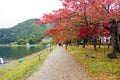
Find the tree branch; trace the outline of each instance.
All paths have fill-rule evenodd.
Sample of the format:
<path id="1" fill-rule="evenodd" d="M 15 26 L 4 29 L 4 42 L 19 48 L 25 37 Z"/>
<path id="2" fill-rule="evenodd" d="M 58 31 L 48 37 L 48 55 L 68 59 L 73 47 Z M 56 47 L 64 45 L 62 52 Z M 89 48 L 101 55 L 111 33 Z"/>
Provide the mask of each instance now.
<path id="1" fill-rule="evenodd" d="M 104 29 L 108 30 L 109 32 L 110 30 L 110 28 L 109 28 L 104 25 L 102 25 Z"/>

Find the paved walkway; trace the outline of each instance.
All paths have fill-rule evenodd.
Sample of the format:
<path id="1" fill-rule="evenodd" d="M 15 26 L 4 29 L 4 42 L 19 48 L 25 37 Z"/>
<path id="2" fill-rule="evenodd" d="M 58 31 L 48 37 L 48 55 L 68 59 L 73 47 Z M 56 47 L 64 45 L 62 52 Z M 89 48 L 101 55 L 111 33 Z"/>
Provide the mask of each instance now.
<path id="1" fill-rule="evenodd" d="M 34 75 L 27 79 L 25 80 L 93 80 L 89 78 L 88 78 L 85 73 L 84 73 L 76 62 L 68 55 L 63 47 L 57 47 L 48 57 L 45 61 L 44 64 L 38 72 L 34 73 Z"/>

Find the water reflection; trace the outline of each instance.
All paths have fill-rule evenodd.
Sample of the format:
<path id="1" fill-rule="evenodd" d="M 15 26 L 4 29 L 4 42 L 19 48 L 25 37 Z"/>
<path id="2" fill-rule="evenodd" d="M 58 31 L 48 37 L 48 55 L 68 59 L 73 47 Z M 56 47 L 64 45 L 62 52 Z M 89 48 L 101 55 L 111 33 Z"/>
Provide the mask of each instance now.
<path id="1" fill-rule="evenodd" d="M 18 59 L 29 55 L 39 51 L 43 49 L 43 47 L 29 46 L 31 47 L 21 46 L 14 47 L 6 46 L 0 46 L 0 57 L 8 59 Z"/>

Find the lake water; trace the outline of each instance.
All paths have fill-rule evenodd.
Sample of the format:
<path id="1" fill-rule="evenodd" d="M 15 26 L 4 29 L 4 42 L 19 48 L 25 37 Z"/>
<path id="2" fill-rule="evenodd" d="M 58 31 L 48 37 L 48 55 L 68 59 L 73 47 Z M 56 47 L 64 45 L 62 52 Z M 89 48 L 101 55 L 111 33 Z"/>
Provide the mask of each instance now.
<path id="1" fill-rule="evenodd" d="M 25 46 L 16 46 L 18 47 L 14 46 L 16 47 L 4 46 L 0 46 L 0 57 L 1 57 L 8 60 L 11 59 L 9 60 L 14 59 L 18 59 L 32 54 L 39 51 L 44 49 L 44 47 L 34 46 L 27 47 Z"/>

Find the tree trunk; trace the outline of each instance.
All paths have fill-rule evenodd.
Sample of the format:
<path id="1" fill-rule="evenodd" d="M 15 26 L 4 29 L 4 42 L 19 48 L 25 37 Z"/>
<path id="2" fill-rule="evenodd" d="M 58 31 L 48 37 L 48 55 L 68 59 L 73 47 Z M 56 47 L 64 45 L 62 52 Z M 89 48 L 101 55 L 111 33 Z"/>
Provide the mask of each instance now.
<path id="1" fill-rule="evenodd" d="M 77 39 L 75 39 L 75 46 L 79 46 L 79 40 Z"/>
<path id="2" fill-rule="evenodd" d="M 65 44 L 65 47 L 67 51 L 68 44 Z"/>
<path id="3" fill-rule="evenodd" d="M 107 56 L 110 58 L 116 58 L 117 57 L 115 53 L 119 52 L 118 38 L 118 26 L 116 22 L 117 21 L 111 21 L 111 25 L 109 31 L 111 35 L 111 39 L 112 49 L 112 53 L 108 54 Z"/>
<path id="4" fill-rule="evenodd" d="M 93 42 L 94 50 L 97 50 L 96 47 L 97 40 L 95 36 L 93 39 Z"/>
<path id="5" fill-rule="evenodd" d="M 111 45 L 111 41 L 108 45 L 108 48 L 106 49 L 109 49 Z"/>
<path id="6" fill-rule="evenodd" d="M 119 51 L 118 39 L 117 35 L 117 31 L 113 30 L 113 32 L 111 34 L 111 38 L 112 48 L 113 46 L 112 51 L 114 53 L 115 53 Z"/>
<path id="7" fill-rule="evenodd" d="M 84 49 L 87 42 L 87 39 L 83 39 L 83 47 Z"/>
<path id="8" fill-rule="evenodd" d="M 119 39 L 119 44 L 120 42 L 120 34 L 118 35 Z"/>
<path id="9" fill-rule="evenodd" d="M 99 49 L 101 46 L 101 38 L 98 43 L 99 43 Z"/>

